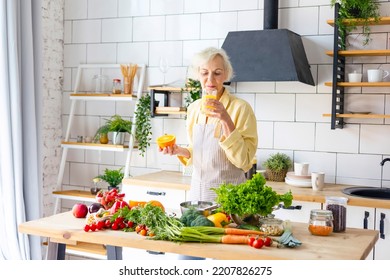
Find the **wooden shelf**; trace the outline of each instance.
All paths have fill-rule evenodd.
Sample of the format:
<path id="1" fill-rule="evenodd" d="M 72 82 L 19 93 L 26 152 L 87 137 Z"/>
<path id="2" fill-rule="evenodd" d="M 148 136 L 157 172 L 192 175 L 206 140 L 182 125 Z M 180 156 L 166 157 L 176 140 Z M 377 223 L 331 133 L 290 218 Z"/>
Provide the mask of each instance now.
<path id="1" fill-rule="evenodd" d="M 374 18 L 367 19 L 368 24 L 371 25 L 386 25 L 390 24 L 390 17 L 380 17 L 378 21 L 374 20 L 376 19 Z M 343 20 L 343 24 L 348 25 L 361 25 L 365 24 L 366 20 L 362 19 L 345 19 L 347 20 Z M 334 26 L 334 20 L 327 20 L 327 24 Z"/>
<path id="2" fill-rule="evenodd" d="M 338 51 L 338 54 L 341 56 L 347 57 L 364 56 L 390 56 L 390 50 L 386 49 L 387 50 L 344 50 Z M 326 54 L 329 56 L 333 56 L 333 51 L 326 51 Z"/>
<path id="3" fill-rule="evenodd" d="M 158 86 L 154 87 L 148 87 L 148 91 L 153 90 L 161 91 L 176 92 L 181 92 L 182 90 L 182 88 L 178 87 L 172 87 L 166 86 L 168 87 L 161 86 Z"/>
<path id="4" fill-rule="evenodd" d="M 86 100 L 113 101 L 130 101 L 137 100 L 137 97 L 129 94 L 122 94 L 102 93 L 74 93 L 70 94 L 70 99 L 73 100 Z"/>
<path id="5" fill-rule="evenodd" d="M 104 245 L 98 244 L 89 243 L 83 242 L 78 242 L 77 245 L 72 245 L 68 244 L 66 247 L 67 253 L 71 253 L 71 254 L 75 252 L 81 252 L 90 254 L 94 254 L 104 256 L 106 256 L 106 248 Z M 78 255 L 79 255 L 79 253 L 75 253 Z"/>
<path id="6" fill-rule="evenodd" d="M 58 197 L 56 198 L 75 200 L 81 201 L 96 202 L 96 200 L 95 195 L 91 194 L 91 192 L 90 191 L 72 190 L 57 190 L 59 191 L 54 191 L 52 192 L 53 196 Z"/>
<path id="7" fill-rule="evenodd" d="M 129 149 L 129 145 L 116 145 L 110 144 L 90 143 L 68 142 L 62 141 L 61 146 L 76 149 L 94 150 L 111 151 L 119 151 L 117 152 L 125 151 Z"/>
<path id="8" fill-rule="evenodd" d="M 155 114 L 186 114 L 187 112 L 185 107 L 156 107 Z"/>
<path id="9" fill-rule="evenodd" d="M 345 118 L 360 118 L 371 119 L 386 118 L 390 118 L 390 115 L 376 114 L 355 114 L 347 113 L 345 114 L 336 114 L 336 117 Z M 321 116 L 326 117 L 331 117 L 331 114 L 324 114 Z"/>
<path id="10" fill-rule="evenodd" d="M 343 87 L 390 87 L 390 82 L 359 82 L 355 83 L 345 82 L 338 82 L 337 85 Z M 331 82 L 325 82 L 325 85 L 327 86 L 331 86 L 334 84 Z"/>

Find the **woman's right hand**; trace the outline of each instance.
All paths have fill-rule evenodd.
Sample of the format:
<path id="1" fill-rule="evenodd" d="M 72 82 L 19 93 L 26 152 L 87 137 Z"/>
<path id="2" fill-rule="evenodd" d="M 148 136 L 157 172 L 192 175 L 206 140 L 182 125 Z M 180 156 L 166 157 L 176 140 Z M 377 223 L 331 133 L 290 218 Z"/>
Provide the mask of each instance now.
<path id="1" fill-rule="evenodd" d="M 174 145 L 165 147 L 163 149 L 159 147 L 158 148 L 159 152 L 162 152 L 163 154 L 176 155 L 183 156 L 188 158 L 190 155 L 188 149 L 181 147 L 175 144 Z"/>

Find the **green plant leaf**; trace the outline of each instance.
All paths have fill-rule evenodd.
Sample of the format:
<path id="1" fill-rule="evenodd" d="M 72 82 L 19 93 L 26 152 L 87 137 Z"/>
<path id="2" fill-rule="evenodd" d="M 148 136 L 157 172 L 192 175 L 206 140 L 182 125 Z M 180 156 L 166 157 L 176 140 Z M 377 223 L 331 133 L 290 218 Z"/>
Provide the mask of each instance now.
<path id="1" fill-rule="evenodd" d="M 141 156 L 144 156 L 146 150 L 150 145 L 152 132 L 151 119 L 150 105 L 151 99 L 149 94 L 146 94 L 139 99 L 135 112 L 136 120 L 135 126 L 136 124 L 135 138 L 138 143 L 138 148 Z"/>

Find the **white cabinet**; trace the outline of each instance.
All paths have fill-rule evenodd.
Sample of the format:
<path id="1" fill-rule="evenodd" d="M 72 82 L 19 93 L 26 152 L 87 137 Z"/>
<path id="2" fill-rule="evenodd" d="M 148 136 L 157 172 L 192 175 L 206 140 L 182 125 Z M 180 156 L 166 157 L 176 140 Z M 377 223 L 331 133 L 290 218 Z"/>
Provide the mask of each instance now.
<path id="1" fill-rule="evenodd" d="M 122 192 L 125 193 L 125 200 L 128 201 L 130 200 L 141 201 L 159 200 L 164 206 L 167 213 L 174 213 L 178 216 L 181 216 L 180 203 L 186 201 L 186 191 L 178 189 L 163 188 L 148 186 L 142 186 L 130 185 L 122 184 Z"/>
<path id="2" fill-rule="evenodd" d="M 379 231 L 379 238 L 373 250 L 367 258 L 367 259 L 384 260 L 390 260 L 390 209 L 376 208 L 372 208 L 352 206 L 347 206 L 347 227 L 360 228 L 374 229 Z"/>
<path id="3" fill-rule="evenodd" d="M 374 248 L 374 254 L 376 260 L 390 260 L 390 209 L 375 208 L 375 229 L 379 231 L 379 238 Z"/>
<path id="4" fill-rule="evenodd" d="M 375 208 L 371 208 L 356 206 L 347 206 L 347 215 L 346 222 L 347 228 L 373 229 L 375 229 Z M 374 259 L 374 248 L 366 258 L 367 260 L 371 260 Z"/>
<path id="5" fill-rule="evenodd" d="M 309 202 L 297 201 L 293 201 L 291 206 L 287 208 L 281 208 L 273 212 L 274 215 L 275 213 L 275 217 L 284 220 L 289 220 L 293 222 L 297 222 L 308 223 L 308 222 L 310 218 L 310 211 L 313 209 L 320 209 L 322 208 L 322 204 L 317 202 Z"/>

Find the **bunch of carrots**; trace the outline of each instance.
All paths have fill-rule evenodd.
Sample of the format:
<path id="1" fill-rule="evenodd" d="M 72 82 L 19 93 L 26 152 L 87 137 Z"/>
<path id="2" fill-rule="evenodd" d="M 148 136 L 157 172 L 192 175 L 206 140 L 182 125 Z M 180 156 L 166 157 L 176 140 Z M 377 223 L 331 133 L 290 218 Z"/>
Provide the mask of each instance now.
<path id="1" fill-rule="evenodd" d="M 164 233 L 164 238 L 160 238 L 163 237 L 158 235 L 153 238 L 156 239 L 161 239 L 168 240 L 176 242 L 190 242 L 211 243 L 234 244 L 247 244 L 249 236 L 254 235 L 260 235 L 265 234 L 260 231 L 243 229 L 231 228 L 223 228 L 203 226 L 195 226 L 193 227 L 167 227 Z"/>

